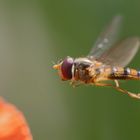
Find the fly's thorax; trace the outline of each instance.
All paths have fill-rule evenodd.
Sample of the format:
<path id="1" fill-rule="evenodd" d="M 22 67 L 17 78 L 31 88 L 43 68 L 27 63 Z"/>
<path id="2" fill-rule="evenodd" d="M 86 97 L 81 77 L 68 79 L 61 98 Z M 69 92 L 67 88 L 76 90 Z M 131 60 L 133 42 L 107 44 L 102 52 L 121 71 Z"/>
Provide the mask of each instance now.
<path id="1" fill-rule="evenodd" d="M 88 68 L 94 63 L 87 58 L 78 58 L 76 59 L 75 59 L 73 68 L 73 72 L 74 78 L 75 80 L 79 80 L 85 82 L 86 83 L 90 78 L 89 72 Z"/>
<path id="2" fill-rule="evenodd" d="M 93 61 L 95 62 L 90 66 L 89 70 L 89 74 L 92 75 L 90 76 L 94 78 L 99 76 L 105 74 L 106 70 L 107 70 L 108 66 L 103 64 L 103 63 L 97 61 Z"/>

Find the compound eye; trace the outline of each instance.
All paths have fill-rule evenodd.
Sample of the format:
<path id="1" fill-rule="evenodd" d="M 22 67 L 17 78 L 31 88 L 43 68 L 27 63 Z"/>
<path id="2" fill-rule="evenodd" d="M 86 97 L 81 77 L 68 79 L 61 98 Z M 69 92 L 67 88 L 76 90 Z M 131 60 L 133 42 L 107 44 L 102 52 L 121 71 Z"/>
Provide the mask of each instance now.
<path id="1" fill-rule="evenodd" d="M 61 67 L 61 71 L 64 79 L 67 80 L 72 78 L 72 66 L 74 62 L 73 58 L 69 57 L 67 57 L 67 59 L 66 57 L 62 63 Z"/>

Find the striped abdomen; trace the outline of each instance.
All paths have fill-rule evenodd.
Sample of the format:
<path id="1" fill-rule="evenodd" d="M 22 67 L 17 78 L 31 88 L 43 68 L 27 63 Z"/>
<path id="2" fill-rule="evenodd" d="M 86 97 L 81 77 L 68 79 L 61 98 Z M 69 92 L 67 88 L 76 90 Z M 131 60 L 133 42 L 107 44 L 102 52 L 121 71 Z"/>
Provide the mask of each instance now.
<path id="1" fill-rule="evenodd" d="M 111 72 L 108 76 L 109 79 L 114 79 L 127 80 L 127 79 L 130 80 L 140 80 L 140 71 L 138 71 L 134 69 L 127 68 L 117 67 L 112 67 L 111 70 Z"/>

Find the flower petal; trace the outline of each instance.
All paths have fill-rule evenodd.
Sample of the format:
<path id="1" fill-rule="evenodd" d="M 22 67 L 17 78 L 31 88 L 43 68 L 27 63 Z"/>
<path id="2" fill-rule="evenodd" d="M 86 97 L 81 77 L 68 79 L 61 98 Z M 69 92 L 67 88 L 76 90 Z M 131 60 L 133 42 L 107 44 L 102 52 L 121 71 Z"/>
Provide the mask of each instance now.
<path id="1" fill-rule="evenodd" d="M 23 115 L 18 109 L 17 111 L 17 108 L 13 105 L 4 101 L 4 100 L 0 98 L 0 140 L 32 140 L 32 138 L 29 128 Z"/>

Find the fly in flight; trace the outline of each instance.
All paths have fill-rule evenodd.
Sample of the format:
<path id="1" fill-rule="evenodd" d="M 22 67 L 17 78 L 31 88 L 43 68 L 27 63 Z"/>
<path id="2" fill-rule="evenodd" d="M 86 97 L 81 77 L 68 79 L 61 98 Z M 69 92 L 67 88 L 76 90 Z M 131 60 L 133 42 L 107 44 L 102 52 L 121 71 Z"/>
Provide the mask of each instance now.
<path id="1" fill-rule="evenodd" d="M 120 87 L 119 80 L 140 80 L 140 71 L 126 67 L 128 64 L 133 58 L 138 51 L 138 50 L 140 46 L 140 38 L 138 37 L 131 37 L 119 42 L 120 43 L 116 43 L 117 37 L 120 30 L 122 20 L 122 16 L 116 16 L 107 27 L 101 34 L 93 46 L 93 47 L 90 52 L 86 57 L 73 58 L 68 56 L 64 60 L 53 66 L 54 69 L 57 69 L 62 80 L 71 80 L 72 85 L 76 85 L 80 83 L 89 84 L 98 86 L 111 87 L 134 98 L 140 99 L 140 94 L 136 94 L 128 91 Z M 113 81 L 114 83 L 110 84 L 106 82 L 109 81 Z"/>

